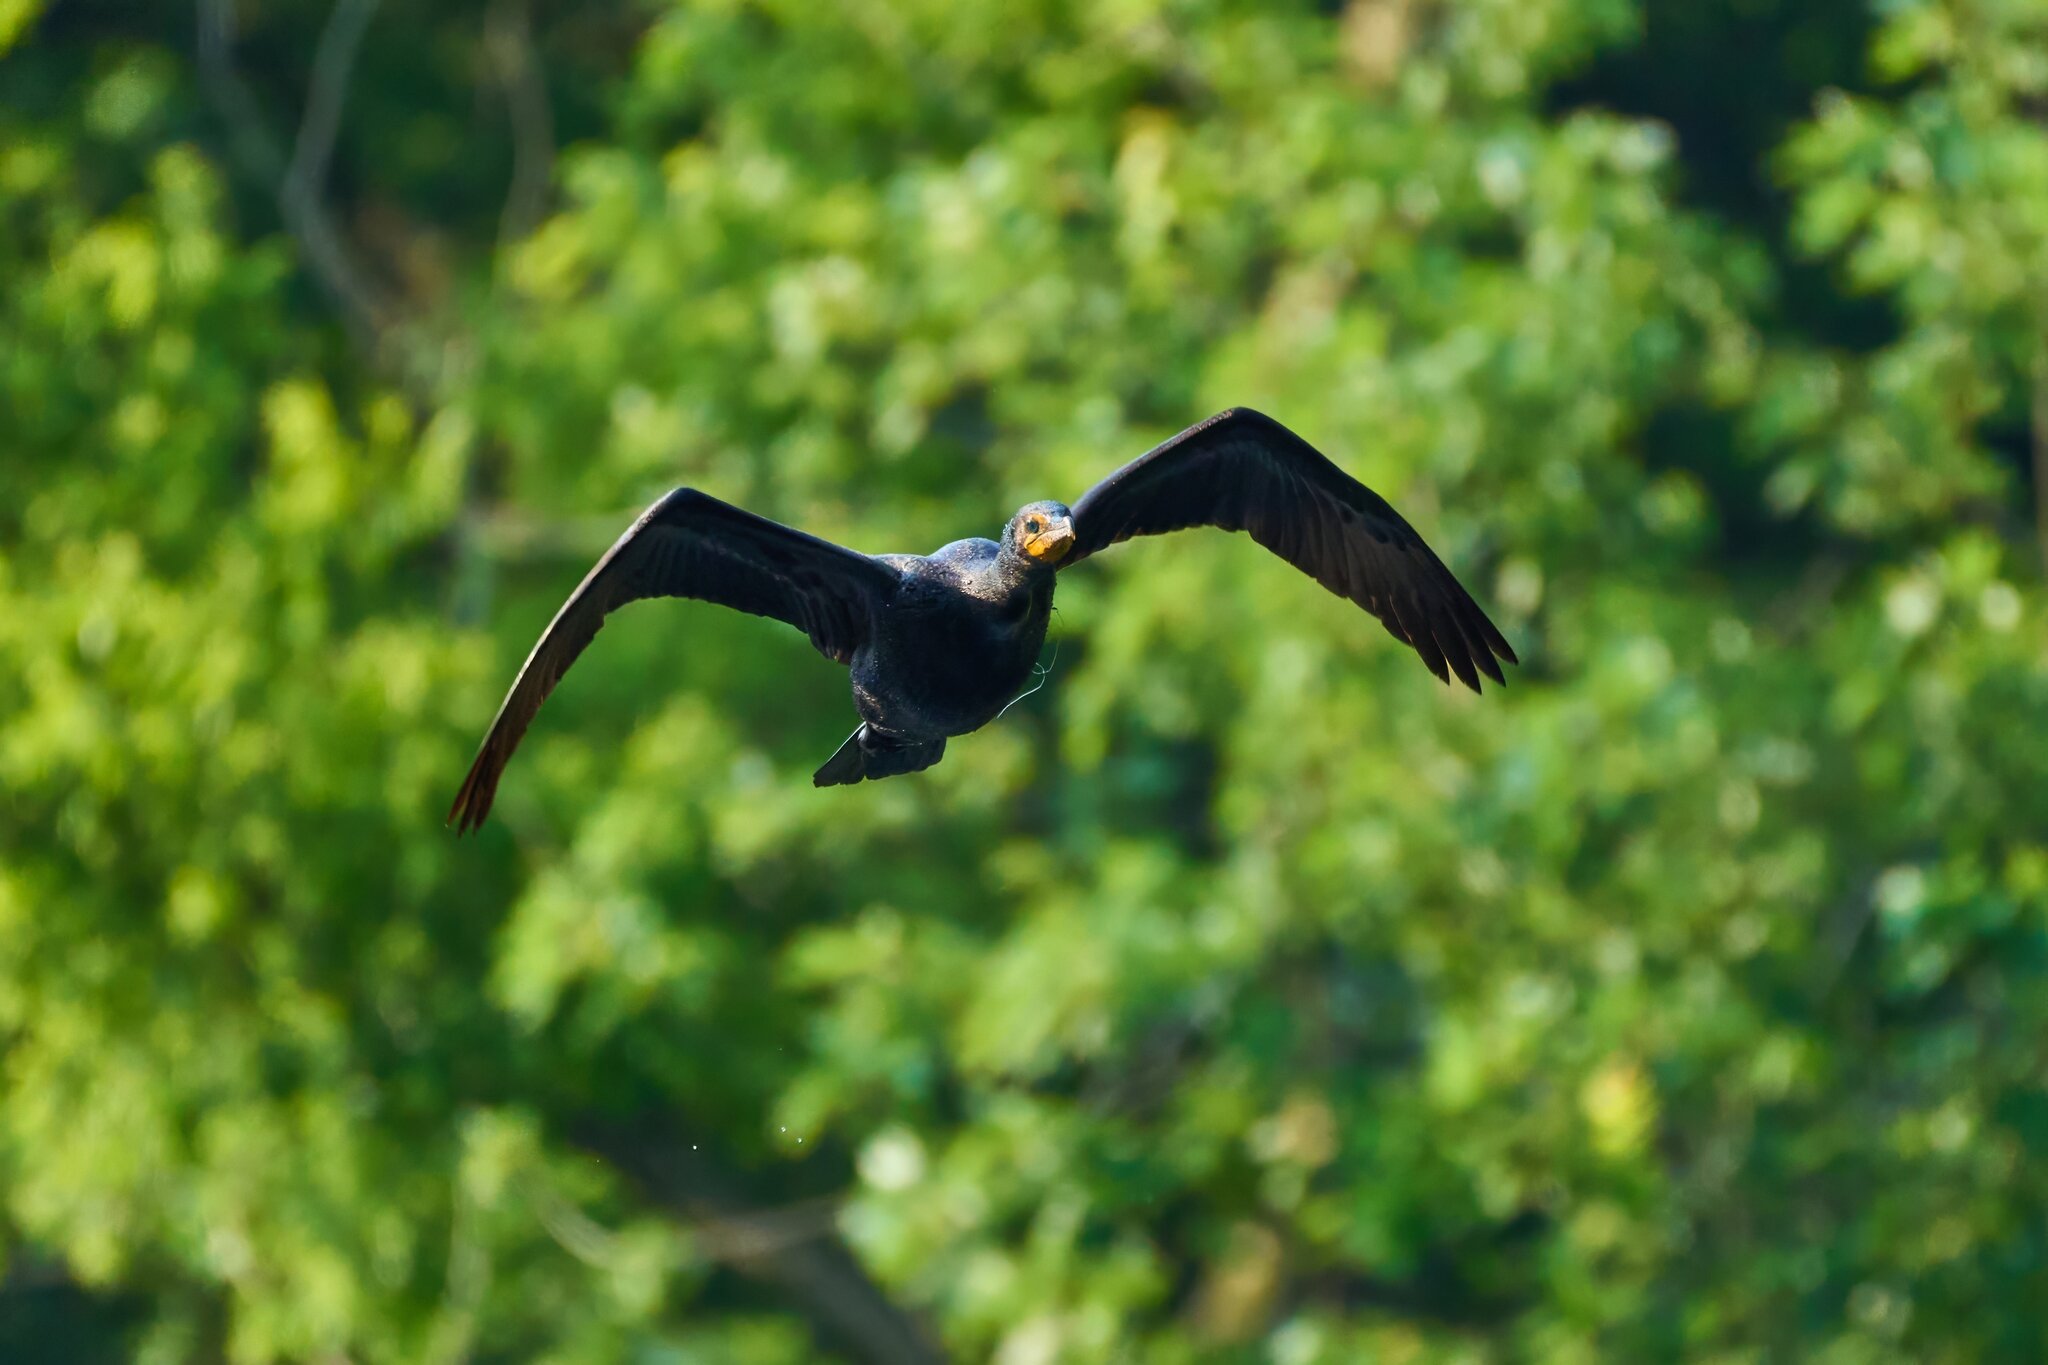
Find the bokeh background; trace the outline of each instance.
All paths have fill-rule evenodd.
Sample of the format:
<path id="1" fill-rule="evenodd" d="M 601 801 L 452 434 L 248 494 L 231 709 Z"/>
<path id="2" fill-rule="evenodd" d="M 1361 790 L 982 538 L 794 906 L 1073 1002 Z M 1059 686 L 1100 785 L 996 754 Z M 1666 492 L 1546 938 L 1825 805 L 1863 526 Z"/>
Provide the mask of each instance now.
<path id="1" fill-rule="evenodd" d="M 2048 1357 L 2048 503 L 2048 5 L 2039 0 L 619 0 L 375 5 L 374 0 L 0 0 L 0 1358 L 25 1362 L 926 1362 L 2032 1361 Z M 681 603 L 621 615 L 540 718 L 480 839 L 456 842 L 440 819 L 505 684 L 555 606 L 636 509 L 680 482 L 874 552 L 991 533 L 1026 499 L 1065 497 L 1183 425 L 1235 402 L 1275 413 L 1401 507 L 1491 610 L 1526 662 L 1483 699 L 1441 687 L 1373 623 L 1242 539 L 1211 532 L 1127 545 L 1062 581 L 1051 684 L 921 777 L 819 793 L 808 775 L 851 728 L 844 678 L 786 626 Z"/>

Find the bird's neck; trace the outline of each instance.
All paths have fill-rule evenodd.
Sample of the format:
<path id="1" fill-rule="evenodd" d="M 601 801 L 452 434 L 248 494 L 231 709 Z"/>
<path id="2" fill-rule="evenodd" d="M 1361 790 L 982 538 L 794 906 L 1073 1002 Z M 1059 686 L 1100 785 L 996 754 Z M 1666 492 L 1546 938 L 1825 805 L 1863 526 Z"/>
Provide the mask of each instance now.
<path id="1" fill-rule="evenodd" d="M 1053 570 L 1007 545 L 1001 545 L 995 561 L 995 571 L 1004 584 L 1014 589 L 1024 589 L 1038 584 L 1050 578 Z"/>
<path id="2" fill-rule="evenodd" d="M 1042 564 L 1006 546 L 1001 549 L 994 562 L 991 577 L 1002 597 L 1021 607 L 1042 597 L 1049 597 L 1054 579 L 1054 567 Z"/>

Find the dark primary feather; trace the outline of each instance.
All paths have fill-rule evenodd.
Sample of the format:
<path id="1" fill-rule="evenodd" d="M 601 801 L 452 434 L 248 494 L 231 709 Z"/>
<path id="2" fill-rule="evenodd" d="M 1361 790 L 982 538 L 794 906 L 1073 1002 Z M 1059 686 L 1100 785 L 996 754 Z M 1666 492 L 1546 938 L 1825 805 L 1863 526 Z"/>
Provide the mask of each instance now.
<path id="1" fill-rule="evenodd" d="M 1069 565 L 1124 539 L 1202 525 L 1242 531 L 1334 592 L 1376 615 L 1394 637 L 1414 648 L 1435 675 L 1447 682 L 1451 673 L 1478 692 L 1480 674 L 1505 682 L 1496 659 L 1518 662 L 1506 640 L 1421 538 L 1392 507 L 1279 422 L 1250 409 L 1235 407 L 1189 428 L 1097 483 L 1072 508 L 1077 542 L 1064 563 Z"/>
<path id="2" fill-rule="evenodd" d="M 898 571 L 875 559 L 773 522 L 689 488 L 678 488 L 651 506 L 597 563 L 549 624 L 514 682 L 453 804 L 449 818 L 461 832 L 479 826 L 489 810 L 503 769 L 543 701 L 600 628 L 607 613 L 636 600 L 654 597 L 694 598 L 785 621 L 804 630 L 821 653 L 844 664 L 868 637 L 874 609 L 896 588 Z"/>

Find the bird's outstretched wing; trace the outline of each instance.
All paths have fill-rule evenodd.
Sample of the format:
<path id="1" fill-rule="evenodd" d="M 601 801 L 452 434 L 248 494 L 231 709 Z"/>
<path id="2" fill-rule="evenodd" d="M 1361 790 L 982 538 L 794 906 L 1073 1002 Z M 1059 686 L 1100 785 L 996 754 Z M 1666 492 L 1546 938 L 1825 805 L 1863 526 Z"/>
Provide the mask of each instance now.
<path id="1" fill-rule="evenodd" d="M 1410 525 L 1383 499 L 1345 473 L 1290 429 L 1257 411 L 1234 407 L 1191 427 L 1102 480 L 1073 506 L 1076 542 L 1062 568 L 1127 538 L 1204 525 L 1244 532 L 1331 590 L 1375 614 L 1394 637 L 1412 646 L 1435 675 L 1447 682 L 1451 673 L 1477 692 L 1480 673 L 1504 683 L 1496 658 L 1518 662 L 1508 642 Z"/>
<path id="2" fill-rule="evenodd" d="M 900 580 L 899 572 L 882 561 L 783 526 L 689 488 L 677 488 L 650 507 L 596 564 L 549 624 L 511 687 L 454 802 L 448 818 L 460 832 L 479 827 L 490 809 L 501 774 L 544 699 L 600 629 L 607 614 L 629 602 L 652 597 L 691 597 L 784 621 L 803 629 L 822 654 L 845 664 L 868 636 L 875 608 L 888 599 Z"/>

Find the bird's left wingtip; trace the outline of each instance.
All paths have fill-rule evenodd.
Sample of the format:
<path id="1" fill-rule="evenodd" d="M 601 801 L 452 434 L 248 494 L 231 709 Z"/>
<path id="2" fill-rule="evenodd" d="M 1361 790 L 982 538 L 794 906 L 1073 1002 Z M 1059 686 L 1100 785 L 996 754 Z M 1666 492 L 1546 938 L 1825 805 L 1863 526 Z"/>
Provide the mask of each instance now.
<path id="1" fill-rule="evenodd" d="M 480 827 L 490 808 L 492 793 L 485 789 L 478 770 L 474 767 L 458 792 L 444 820 L 444 828 L 451 828 L 456 838 L 460 838 Z"/>

